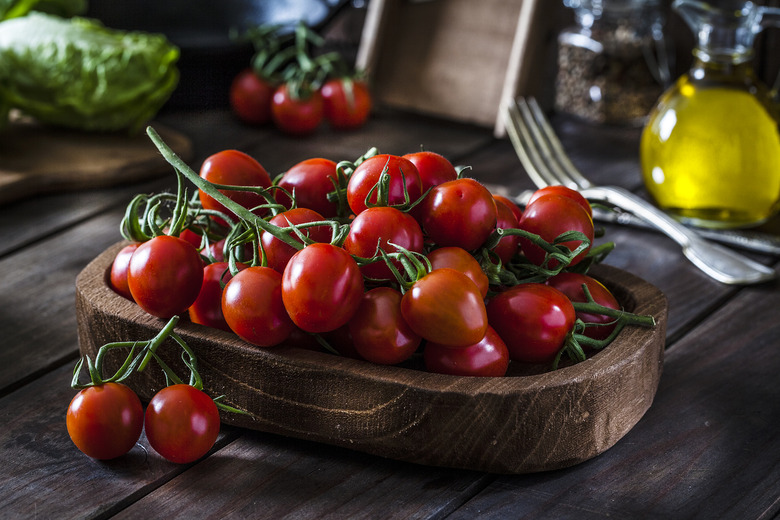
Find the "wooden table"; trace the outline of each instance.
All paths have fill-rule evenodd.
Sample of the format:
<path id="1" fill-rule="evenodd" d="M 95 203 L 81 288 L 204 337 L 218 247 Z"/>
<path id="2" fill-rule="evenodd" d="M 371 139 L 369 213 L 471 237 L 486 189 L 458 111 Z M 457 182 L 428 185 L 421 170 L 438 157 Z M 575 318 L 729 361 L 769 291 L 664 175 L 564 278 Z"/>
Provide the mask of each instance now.
<path id="1" fill-rule="evenodd" d="M 168 463 L 148 448 L 145 438 L 126 456 L 108 463 L 88 459 L 72 445 L 65 428 L 65 410 L 74 393 L 69 384 L 78 353 L 73 280 L 88 262 L 119 238 L 119 221 L 132 195 L 173 187 L 173 174 L 139 184 L 34 197 L 0 207 L 0 413 L 4 426 L 0 434 L 0 518 L 227 518 L 586 518 L 777 518 L 780 510 L 780 342 L 779 283 L 747 287 L 725 286 L 708 278 L 685 260 L 674 242 L 652 232 L 606 225 L 607 236 L 618 245 L 607 262 L 644 278 L 664 291 L 670 303 L 665 366 L 654 404 L 633 430 L 603 455 L 572 468 L 538 474 L 502 476 L 400 463 L 343 449 L 224 426 L 213 452 L 198 463 L 182 466 Z M 361 132 L 334 134 L 323 129 L 312 139 L 292 139 L 268 129 L 251 129 L 238 124 L 226 110 L 163 114 L 160 120 L 193 138 L 196 167 L 209 154 L 229 147 L 247 151 L 275 174 L 310 156 L 353 159 L 375 144 L 386 153 L 406 153 L 424 146 L 473 167 L 473 176 L 514 193 L 532 187 L 507 140 L 495 140 L 489 130 L 399 113 L 379 112 Z M 638 130 L 591 129 L 561 118 L 554 120 L 575 162 L 596 181 L 614 183 L 641 192 L 637 156 Z M 777 258 L 753 255 L 758 260 L 777 267 Z"/>

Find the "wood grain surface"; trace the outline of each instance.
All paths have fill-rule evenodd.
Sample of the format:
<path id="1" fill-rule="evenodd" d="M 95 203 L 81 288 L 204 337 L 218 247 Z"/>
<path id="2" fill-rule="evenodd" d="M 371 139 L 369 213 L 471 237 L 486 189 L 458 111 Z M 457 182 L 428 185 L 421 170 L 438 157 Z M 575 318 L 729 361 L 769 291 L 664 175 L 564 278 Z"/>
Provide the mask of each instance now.
<path id="1" fill-rule="evenodd" d="M 113 186 L 118 184 L 141 181 L 171 171 L 169 167 L 144 132 L 132 135 L 122 132 L 98 133 L 43 126 L 27 120 L 14 120 L 5 128 L 0 131 L 0 205 L 32 195 L 60 191 Z M 186 160 L 192 159 L 192 145 L 189 138 L 180 132 L 159 124 L 153 123 L 160 134 L 173 149 Z"/>

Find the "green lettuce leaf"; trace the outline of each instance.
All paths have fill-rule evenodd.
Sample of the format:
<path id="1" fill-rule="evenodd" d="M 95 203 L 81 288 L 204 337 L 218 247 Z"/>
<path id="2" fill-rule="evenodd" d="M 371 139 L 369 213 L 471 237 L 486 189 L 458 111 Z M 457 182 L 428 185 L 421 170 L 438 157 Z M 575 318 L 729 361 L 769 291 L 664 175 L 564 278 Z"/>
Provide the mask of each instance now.
<path id="1" fill-rule="evenodd" d="M 0 96 L 8 106 L 14 107 L 44 123 L 93 131 L 138 130 L 159 111 L 177 86 L 179 75 L 176 65 L 180 51 L 162 35 L 108 29 L 98 21 L 79 17 L 68 19 L 36 12 L 26 16 L 0 22 Z"/>

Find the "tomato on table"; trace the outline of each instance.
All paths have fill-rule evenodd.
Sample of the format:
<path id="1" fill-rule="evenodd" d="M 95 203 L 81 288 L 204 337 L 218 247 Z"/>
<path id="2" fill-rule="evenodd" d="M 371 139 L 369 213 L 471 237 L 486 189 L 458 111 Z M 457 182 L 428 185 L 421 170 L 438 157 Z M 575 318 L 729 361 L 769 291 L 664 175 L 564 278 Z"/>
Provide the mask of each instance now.
<path id="1" fill-rule="evenodd" d="M 533 193 L 525 205 L 529 205 L 534 201 L 546 195 L 557 195 L 569 198 L 576 202 L 592 217 L 592 208 L 590 204 L 580 192 L 562 185 L 553 185 L 540 188 Z"/>
<path id="2" fill-rule="evenodd" d="M 519 251 L 520 236 L 508 234 L 502 237 L 499 242 L 492 250 L 499 258 L 503 264 L 507 264 Z M 519 223 L 515 215 L 510 208 L 503 203 L 499 202 L 496 205 L 497 220 L 496 227 L 503 229 L 518 229 Z"/>
<path id="3" fill-rule="evenodd" d="M 230 149 L 218 152 L 208 157 L 203 163 L 199 173 L 202 178 L 212 183 L 233 186 L 248 186 L 266 188 L 271 187 L 271 178 L 265 168 L 256 160 L 244 152 Z M 250 209 L 266 203 L 266 199 L 260 194 L 245 191 L 219 190 L 232 200 L 245 208 Z M 223 205 L 201 190 L 199 190 L 199 198 L 204 209 L 219 211 L 234 219 L 234 213 L 226 209 Z M 225 226 L 225 220 L 218 217 L 214 220 Z M 262 215 L 265 211 L 258 211 L 256 213 Z"/>
<path id="4" fill-rule="evenodd" d="M 490 325 L 505 342 L 512 360 L 529 363 L 545 363 L 553 361 L 571 332 L 576 318 L 574 308 L 569 299 L 561 292 L 547 285 L 535 283 L 527 283 L 514 286 L 498 294 L 487 302 L 487 314 Z"/>
<path id="5" fill-rule="evenodd" d="M 253 125 L 262 125 L 268 123 L 271 119 L 271 100 L 275 89 L 271 82 L 259 76 L 250 68 L 246 68 L 237 74 L 230 85 L 229 99 L 232 110 L 237 117 L 246 123 Z"/>
<path id="6" fill-rule="evenodd" d="M 512 212 L 519 223 L 522 216 L 523 210 L 516 204 L 510 199 L 502 195 L 494 194 L 493 196 L 497 203 L 503 204 L 509 208 Z"/>
<path id="7" fill-rule="evenodd" d="M 200 292 L 204 277 L 203 262 L 197 250 L 188 242 L 175 236 L 161 235 L 142 243 L 133 254 L 128 264 L 128 287 L 134 301 L 145 311 L 154 316 L 165 319 L 184 313 L 196 300 Z"/>
<path id="8" fill-rule="evenodd" d="M 194 387 L 186 384 L 177 384 L 163 388 L 154 395 L 147 406 L 144 425 L 147 438 L 152 448 L 163 457 L 169 461 L 182 464 L 192 462 L 202 457 L 213 447 L 220 430 L 220 418 L 216 404 L 208 395 Z"/>
<path id="9" fill-rule="evenodd" d="M 69 404 L 66 417 L 67 430 L 72 441 L 84 453 L 92 458 L 104 460 L 116 458 L 128 452 L 138 440 L 142 432 L 144 421 L 144 413 L 140 400 L 133 390 L 123 384 L 111 382 L 85 388 L 79 391 Z"/>
<path id="10" fill-rule="evenodd" d="M 277 128 L 288 134 L 299 136 L 309 135 L 317 129 L 323 118 L 324 109 L 322 96 L 318 90 L 303 89 L 298 93 L 291 91 L 289 84 L 283 84 L 277 88 L 272 97 L 271 110 L 272 119 Z"/>
<path id="11" fill-rule="evenodd" d="M 369 117 L 372 106 L 372 99 L 368 87 L 364 82 L 351 78 L 334 78 L 325 82 L 320 90 L 323 100 L 324 116 L 332 128 L 342 130 L 355 129 L 364 125 Z"/>

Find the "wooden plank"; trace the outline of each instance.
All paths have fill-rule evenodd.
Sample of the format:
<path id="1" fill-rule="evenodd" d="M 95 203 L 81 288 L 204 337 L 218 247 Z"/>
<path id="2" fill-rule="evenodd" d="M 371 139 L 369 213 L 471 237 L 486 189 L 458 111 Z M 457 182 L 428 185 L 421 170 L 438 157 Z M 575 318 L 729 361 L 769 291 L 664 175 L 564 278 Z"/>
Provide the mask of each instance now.
<path id="1" fill-rule="evenodd" d="M 0 272 L 4 273 L 0 280 L 0 337 L 4 338 L 6 347 L 0 350 L 0 396 L 21 383 L 75 358 L 77 351 L 75 307 L 75 278 L 77 273 L 102 250 L 119 239 L 119 224 L 124 208 L 118 207 L 83 224 L 67 230 L 0 260 Z"/>
<path id="2" fill-rule="evenodd" d="M 76 392 L 70 388 L 72 366 L 64 366 L 29 384 L 12 394 L 0 399 L 0 416 L 4 418 L 4 426 L 0 434 L 0 458 L 3 462 L 0 474 L 0 502 L 3 506 L 0 518 L 106 518 L 192 466 L 168 463 L 152 450 L 143 434 L 139 442 L 128 454 L 110 461 L 96 461 L 81 453 L 70 440 L 65 423 L 65 414 L 69 403 Z M 216 451 L 239 436 L 239 430 L 223 427 L 215 447 Z"/>
<path id="3" fill-rule="evenodd" d="M 194 510 L 199 518 L 308 519 L 373 518 L 397 519 L 420 518 L 444 518 L 493 480 L 491 476 L 473 472 L 433 468 L 388 460 L 337 448 L 260 433 L 250 433 L 138 501 L 117 515 L 115 519 L 147 518 L 150 510 L 158 517 L 178 518 L 191 515 Z"/>
<path id="4" fill-rule="evenodd" d="M 780 510 L 780 447 L 776 434 L 780 427 L 780 404 L 776 393 L 777 374 L 780 369 L 780 349 L 776 348 L 780 326 L 777 317 L 780 295 L 777 284 L 745 289 L 668 351 L 660 387 L 654 405 L 633 431 L 607 453 L 578 467 L 536 476 L 502 478 L 453 515 L 453 519 L 470 518 L 478 511 L 485 518 L 672 518 L 775 518 Z"/>

